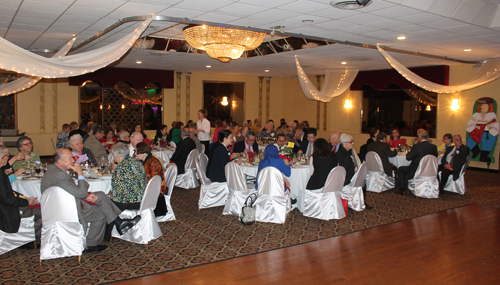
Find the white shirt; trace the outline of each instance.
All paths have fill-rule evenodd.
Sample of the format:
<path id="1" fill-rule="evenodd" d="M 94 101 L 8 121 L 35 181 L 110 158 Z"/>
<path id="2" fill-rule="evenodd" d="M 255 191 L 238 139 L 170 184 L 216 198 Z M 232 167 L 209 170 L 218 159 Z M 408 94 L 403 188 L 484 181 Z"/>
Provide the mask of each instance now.
<path id="1" fill-rule="evenodd" d="M 201 141 L 209 141 L 210 139 L 209 134 L 210 136 L 210 123 L 205 117 L 203 120 L 199 120 L 197 123 L 197 127 L 198 129 L 202 129 L 205 131 L 201 132 L 198 132 L 198 139 Z"/>
<path id="2" fill-rule="evenodd" d="M 130 157 L 134 157 L 133 156 L 135 150 L 132 146 L 132 144 L 129 144 L 129 153 Z"/>

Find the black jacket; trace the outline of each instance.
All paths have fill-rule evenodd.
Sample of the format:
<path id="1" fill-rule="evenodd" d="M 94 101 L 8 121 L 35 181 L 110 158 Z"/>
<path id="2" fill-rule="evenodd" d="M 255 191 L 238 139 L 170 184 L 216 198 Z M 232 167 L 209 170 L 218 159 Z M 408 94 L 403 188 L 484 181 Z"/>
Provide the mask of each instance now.
<path id="1" fill-rule="evenodd" d="M 196 144 L 195 143 L 191 138 L 187 137 L 186 138 L 182 140 L 176 145 L 176 149 L 174 153 L 171 158 L 171 161 L 175 162 L 177 166 L 178 170 L 178 174 L 183 174 L 185 171 L 185 165 L 188 156 L 191 151 L 196 148 Z"/>
<path id="2" fill-rule="evenodd" d="M 428 155 L 434 155 L 436 158 L 438 154 L 437 151 L 437 147 L 427 141 L 423 141 L 423 142 L 414 145 L 411 150 L 406 156 L 406 160 L 411 160 L 411 164 L 408 167 L 408 179 L 410 179 L 414 178 L 417 169 L 421 159 L 425 156 Z"/>
<path id="3" fill-rule="evenodd" d="M 209 161 L 207 168 L 207 177 L 213 182 L 226 182 L 225 172 L 225 168 L 226 164 L 230 162 L 229 152 L 223 144 L 218 144 L 213 150 L 212 157 Z"/>
<path id="4" fill-rule="evenodd" d="M 344 183 L 344 186 L 349 184 L 351 180 L 355 173 L 355 167 L 353 159 L 351 155 L 352 150 L 348 151 L 341 145 L 338 150 L 336 154 L 338 160 L 339 166 L 343 166 L 344 167 L 346 171 L 346 175 Z"/>
<path id="5" fill-rule="evenodd" d="M 391 150 L 388 143 L 385 143 L 380 141 L 376 141 L 368 145 L 367 149 L 368 153 L 369 151 L 373 151 L 377 153 L 380 157 L 383 165 L 384 171 L 387 175 L 391 177 L 393 176 L 392 169 L 391 165 L 389 161 L 389 157 L 393 157 L 397 155 L 397 150 Z"/>
<path id="6" fill-rule="evenodd" d="M 313 155 L 313 161 L 314 171 L 309 180 L 307 184 L 306 189 L 313 190 L 322 188 L 325 184 L 327 178 L 331 170 L 338 165 L 337 155 L 333 154 L 326 158 L 321 158 Z"/>
<path id="7" fill-rule="evenodd" d="M 243 140 L 238 142 L 233 145 L 233 152 L 240 153 L 244 152 L 245 148 L 245 140 Z M 258 152 L 258 144 L 259 143 L 255 142 L 254 143 L 252 146 L 254 152 Z"/>
<path id="8" fill-rule="evenodd" d="M 465 164 L 470 153 L 470 148 L 464 145 L 462 145 L 456 150 L 455 151 L 455 155 L 454 155 L 451 163 L 447 161 L 445 162 L 449 153 L 454 149 L 454 146 L 451 146 L 447 147 L 443 158 L 442 165 L 447 164 L 453 165 L 453 179 L 456 180 L 459 178 L 461 170 L 464 164 Z"/>
<path id="9" fill-rule="evenodd" d="M 28 206 L 29 204 L 28 200 L 18 197 L 19 194 L 13 192 L 9 179 L 6 174 L 2 171 L 0 171 L 0 230 L 1 230 L 7 233 L 17 233 L 19 229 L 20 225 L 21 218 L 19 210 L 19 207 Z"/>

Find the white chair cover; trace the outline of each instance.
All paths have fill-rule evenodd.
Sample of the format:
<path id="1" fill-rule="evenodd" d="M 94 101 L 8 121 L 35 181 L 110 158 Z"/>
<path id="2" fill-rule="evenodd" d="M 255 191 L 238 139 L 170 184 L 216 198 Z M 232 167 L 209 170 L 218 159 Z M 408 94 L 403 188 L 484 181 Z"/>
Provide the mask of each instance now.
<path id="1" fill-rule="evenodd" d="M 195 162 L 196 168 L 199 174 L 201 183 L 200 192 L 199 205 L 199 209 L 214 207 L 223 206 L 225 205 L 228 198 L 229 192 L 228 186 L 226 182 L 212 182 L 207 178 L 205 173 L 201 167 L 200 161 L 196 160 Z"/>
<path id="2" fill-rule="evenodd" d="M 285 223 L 287 214 L 291 210 L 290 191 L 285 191 L 283 174 L 277 169 L 269 166 L 262 169 L 258 175 L 258 197 L 255 203 L 256 207 L 256 221 L 263 222 L 278 223 L 282 224 Z"/>
<path id="3" fill-rule="evenodd" d="M 40 202 L 41 206 L 42 222 L 40 260 L 52 259 L 56 258 L 72 256 L 81 256 L 82 253 L 86 246 L 86 235 L 82 226 L 79 221 L 78 214 L 78 206 L 74 197 L 62 188 L 58 187 L 50 187 L 42 194 Z"/>
<path id="4" fill-rule="evenodd" d="M 30 216 L 32 217 L 21 218 L 21 221 L 19 229 L 17 233 L 7 233 L 0 230 L 0 255 L 19 247 L 30 242 L 35 241 L 34 216 Z"/>
<path id="5" fill-rule="evenodd" d="M 208 158 L 206 154 L 204 153 L 200 153 L 199 157 L 199 161 L 201 165 L 202 169 L 204 172 L 205 174 L 207 169 L 209 159 Z"/>
<path id="6" fill-rule="evenodd" d="M 197 159 L 199 155 L 199 153 L 197 149 L 193 149 L 188 156 L 188 157 L 185 164 L 185 171 L 184 173 L 177 176 L 175 186 L 185 189 L 190 189 L 195 188 L 199 186 L 198 178 L 197 178 L 195 162 Z"/>
<path id="7" fill-rule="evenodd" d="M 470 154 L 467 158 L 466 162 L 463 166 L 459 177 L 456 181 L 454 180 L 453 179 L 453 175 L 450 175 L 444 189 L 446 191 L 457 193 L 461 195 L 464 195 L 467 190 L 467 188 L 465 182 L 464 175 L 469 163 L 470 159 Z"/>
<path id="8" fill-rule="evenodd" d="M 176 143 L 172 141 L 169 143 L 170 146 L 175 148 L 176 147 Z"/>
<path id="9" fill-rule="evenodd" d="M 243 171 L 239 165 L 235 162 L 231 162 L 226 165 L 225 170 L 225 175 L 227 179 L 227 183 L 229 191 L 228 198 L 223 211 L 223 215 L 233 215 L 240 216 L 242 209 L 244 203 L 248 196 L 253 193 L 257 192 L 255 189 L 255 184 L 247 184 Z"/>
<path id="10" fill-rule="evenodd" d="M 164 216 L 157 217 L 157 221 L 160 222 L 171 221 L 175 221 L 176 219 L 174 212 L 171 205 L 171 198 L 175 184 L 177 173 L 177 167 L 175 164 L 165 170 L 164 176 L 166 185 L 168 189 L 166 190 L 169 192 L 164 195 L 167 208 L 167 214 Z"/>
<path id="11" fill-rule="evenodd" d="M 201 153 L 205 154 L 205 145 L 203 144 L 201 144 Z"/>
<path id="12" fill-rule="evenodd" d="M 305 205 L 303 213 L 304 216 L 325 220 L 337 219 L 341 219 L 345 217 L 345 211 L 341 202 L 342 190 L 346 173 L 345 168 L 341 166 L 337 166 L 331 170 L 328 176 L 324 187 L 320 189 L 311 191 L 312 190 L 305 190 Z"/>
<path id="13" fill-rule="evenodd" d="M 425 198 L 438 198 L 439 194 L 439 182 L 437 178 L 438 166 L 438 161 L 436 156 L 430 155 L 425 155 L 421 160 L 418 167 L 416 172 L 414 178 L 408 180 L 408 188 L 415 196 Z"/>
<path id="14" fill-rule="evenodd" d="M 366 190 L 369 191 L 379 193 L 391 189 L 395 187 L 395 177 L 390 177 L 385 173 L 382 162 L 380 156 L 375 152 L 371 151 L 366 154 L 367 171 L 366 178 Z"/>
<path id="15" fill-rule="evenodd" d="M 365 179 L 367 171 L 367 164 L 364 162 L 352 178 L 349 184 L 342 188 L 342 198 L 348 201 L 348 207 L 356 211 L 361 211 L 365 209 L 365 204 L 363 192 L 362 188 L 365 183 Z"/>
<path id="16" fill-rule="evenodd" d="M 120 214 L 120 218 L 125 219 L 132 219 L 137 215 L 141 215 L 141 219 L 132 229 L 120 236 L 115 226 L 112 231 L 112 236 L 135 243 L 142 244 L 146 244 L 151 240 L 159 238 L 162 234 L 162 232 L 156 219 L 153 210 L 155 209 L 161 186 L 161 178 L 157 175 L 150 180 L 145 190 L 144 195 L 139 210 L 125 210 Z"/>

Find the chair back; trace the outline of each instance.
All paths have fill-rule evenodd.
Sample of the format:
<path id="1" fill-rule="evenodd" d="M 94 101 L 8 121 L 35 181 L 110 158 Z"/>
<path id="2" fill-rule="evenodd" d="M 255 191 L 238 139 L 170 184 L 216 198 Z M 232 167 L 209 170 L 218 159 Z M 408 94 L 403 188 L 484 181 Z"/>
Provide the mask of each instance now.
<path id="1" fill-rule="evenodd" d="M 313 157 L 312 155 L 309 160 L 309 172 L 311 176 L 314 172 Z"/>
<path id="2" fill-rule="evenodd" d="M 140 212 L 144 211 L 142 210 L 150 209 L 154 210 L 156 206 L 161 187 L 161 177 L 157 175 L 156 175 L 149 181 L 146 188 L 144 192 L 144 195 L 142 199 L 139 211 Z"/>
<path id="3" fill-rule="evenodd" d="M 56 144 L 53 138 L 51 138 L 52 145 L 54 149 L 55 152 L 57 149 Z"/>
<path id="4" fill-rule="evenodd" d="M 189 154 L 186 161 L 185 165 L 185 169 L 194 169 L 196 168 L 195 164 L 195 160 L 196 162 L 199 155 L 199 153 L 197 149 L 193 149 Z"/>
<path id="5" fill-rule="evenodd" d="M 79 223 L 78 213 L 78 209 L 75 197 L 60 187 L 55 186 L 49 188 L 45 190 L 40 199 L 42 219 L 43 223 L 54 222 L 74 222 Z"/>
<path id="6" fill-rule="evenodd" d="M 438 167 L 438 158 L 432 155 L 425 155 L 421 160 L 417 169 L 414 177 L 437 177 Z"/>
<path id="7" fill-rule="evenodd" d="M 206 171 L 208 164 L 209 160 L 206 154 L 204 153 L 200 153 L 199 158 L 200 163 L 202 168 L 205 173 L 206 173 Z"/>
<path id="8" fill-rule="evenodd" d="M 354 186 L 352 187 L 363 187 L 365 183 L 365 181 L 367 170 L 367 164 L 366 162 L 361 165 L 361 166 L 352 178 L 350 183 Z"/>
<path id="9" fill-rule="evenodd" d="M 278 169 L 274 167 L 269 166 L 262 169 L 258 174 L 258 194 L 266 194 L 272 196 L 280 196 L 284 195 L 284 178 L 282 173 Z"/>
<path id="10" fill-rule="evenodd" d="M 470 155 L 468 155 L 468 156 L 465 163 L 462 167 L 460 175 L 464 175 L 465 172 L 467 168 L 470 161 Z"/>
<path id="11" fill-rule="evenodd" d="M 205 154 L 205 145 L 203 144 L 201 144 L 201 152 L 199 152 Z"/>
<path id="12" fill-rule="evenodd" d="M 165 170 L 164 175 L 166 185 L 168 189 L 168 193 L 165 194 L 169 196 L 172 194 L 172 193 L 175 186 L 176 179 L 178 171 L 177 165 L 173 164 Z"/>
<path id="13" fill-rule="evenodd" d="M 341 166 L 337 166 L 331 170 L 328 176 L 323 189 L 323 192 L 341 192 L 344 184 L 346 173 L 345 168 Z"/>
<path id="14" fill-rule="evenodd" d="M 366 154 L 367 171 L 374 172 L 384 172 L 383 165 L 380 156 L 375 152 L 371 151 Z"/>
<path id="15" fill-rule="evenodd" d="M 198 160 L 195 160 L 196 169 L 198 173 L 200 181 L 201 182 L 203 186 L 205 186 L 210 183 L 210 182 L 206 176 L 205 172 L 204 172 L 200 163 Z"/>
<path id="16" fill-rule="evenodd" d="M 176 147 L 176 143 L 172 141 L 168 144 L 172 147 Z"/>
<path id="17" fill-rule="evenodd" d="M 354 164 L 357 169 L 359 169 L 361 165 L 361 161 L 357 153 L 353 150 L 351 151 L 352 155 Z"/>
<path id="18" fill-rule="evenodd" d="M 226 177 L 229 190 L 247 192 L 247 186 L 245 178 L 245 176 L 242 169 L 238 164 L 234 162 L 231 162 L 226 164 L 225 169 L 225 177 Z"/>

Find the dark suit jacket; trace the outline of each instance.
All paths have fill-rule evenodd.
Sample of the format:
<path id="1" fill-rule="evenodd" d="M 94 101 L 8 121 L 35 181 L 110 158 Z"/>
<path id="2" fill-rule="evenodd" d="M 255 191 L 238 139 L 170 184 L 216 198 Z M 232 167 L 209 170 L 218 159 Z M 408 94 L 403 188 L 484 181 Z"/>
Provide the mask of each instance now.
<path id="1" fill-rule="evenodd" d="M 423 141 L 423 142 L 414 145 L 411 150 L 406 156 L 406 160 L 411 160 L 411 164 L 408 167 L 408 179 L 412 179 L 414 176 L 418 167 L 420 161 L 424 156 L 429 155 L 434 155 L 436 158 L 438 154 L 437 151 L 437 147 L 427 141 Z"/>
<path id="2" fill-rule="evenodd" d="M 303 150 L 302 151 L 305 156 L 307 153 L 307 149 L 309 145 L 309 142 L 306 138 L 300 145 L 299 150 Z"/>
<path id="3" fill-rule="evenodd" d="M 373 151 L 377 153 L 380 157 L 382 161 L 383 165 L 384 171 L 388 176 L 392 177 L 392 169 L 391 165 L 389 161 L 389 157 L 393 157 L 397 155 L 397 150 L 391 150 L 388 143 L 385 143 L 380 141 L 376 141 L 368 145 L 367 149 L 368 153 L 369 151 Z"/>
<path id="4" fill-rule="evenodd" d="M 306 189 L 313 190 L 322 188 L 325 184 L 327 178 L 331 170 L 338 165 L 337 155 L 333 154 L 326 158 L 321 158 L 313 155 L 313 161 L 314 171 L 309 180 L 307 184 Z"/>
<path id="5" fill-rule="evenodd" d="M 466 145 L 462 145 L 456 150 L 455 151 L 455 155 L 454 155 L 451 163 L 447 161 L 446 161 L 446 165 L 447 164 L 453 165 L 453 179 L 456 180 L 459 178 L 460 173 L 463 166 L 466 162 L 467 158 L 469 155 L 470 151 L 469 147 L 465 146 Z M 447 159 L 448 154 L 454 149 L 454 146 L 451 146 L 447 147 L 444 155 L 443 160 Z M 444 165 L 445 161 L 442 161 L 442 165 Z"/>
<path id="6" fill-rule="evenodd" d="M 341 145 L 338 150 L 336 154 L 338 160 L 339 166 L 343 166 L 344 167 L 346 171 L 346 175 L 344 183 L 344 186 L 349 184 L 352 178 L 355 173 L 355 167 L 353 159 L 351 155 L 352 150 L 348 151 Z M 313 162 L 314 164 L 314 160 L 313 158 Z"/>
<path id="7" fill-rule="evenodd" d="M 186 138 L 182 140 L 176 145 L 176 149 L 174 153 L 171 158 L 171 161 L 175 162 L 176 165 L 178 169 L 178 174 L 183 174 L 185 171 L 185 165 L 188 156 L 191 151 L 196 148 L 196 144 L 195 143 L 191 138 L 187 137 Z"/>
<path id="8" fill-rule="evenodd" d="M 19 229 L 20 225 L 21 218 L 19 210 L 19 207 L 28 206 L 28 200 L 18 197 L 19 193 L 14 193 L 8 178 L 4 171 L 0 171 L 0 230 L 1 230 L 7 233 L 17 233 Z"/>
<path id="9" fill-rule="evenodd" d="M 212 157 L 209 161 L 207 168 L 207 177 L 213 182 L 226 182 L 225 172 L 225 168 L 226 164 L 230 162 L 230 158 L 228 153 L 228 149 L 222 144 L 218 144 L 213 150 Z"/>
<path id="10" fill-rule="evenodd" d="M 245 140 L 237 142 L 233 145 L 233 152 L 240 153 L 244 152 L 245 148 Z M 252 146 L 254 152 L 258 152 L 258 144 L 259 143 L 255 142 L 254 143 Z"/>

